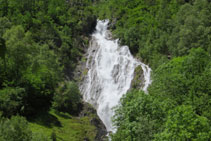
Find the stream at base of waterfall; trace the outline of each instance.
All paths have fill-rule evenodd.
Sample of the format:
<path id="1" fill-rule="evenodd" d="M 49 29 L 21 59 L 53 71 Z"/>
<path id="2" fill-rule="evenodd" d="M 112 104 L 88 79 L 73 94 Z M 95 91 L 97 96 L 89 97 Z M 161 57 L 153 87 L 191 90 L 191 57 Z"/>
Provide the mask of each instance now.
<path id="1" fill-rule="evenodd" d="M 107 29 L 109 21 L 107 20 L 98 20 L 96 30 L 92 35 L 92 37 L 88 51 L 88 56 L 86 66 L 88 72 L 84 81 L 80 88 L 84 100 L 89 103 L 92 104 L 97 111 L 97 113 L 105 125 L 108 132 L 115 132 L 116 130 L 112 123 L 111 117 L 115 114 L 112 108 L 118 105 L 121 98 L 130 88 L 134 75 L 135 68 L 140 65 L 141 65 L 144 75 L 144 84 L 142 90 L 146 91 L 151 82 L 150 78 L 150 74 L 151 70 L 148 66 L 134 58 L 131 54 L 129 50 L 128 46 L 121 46 L 118 44 L 118 40 L 113 40 L 111 37 L 111 32 Z"/>

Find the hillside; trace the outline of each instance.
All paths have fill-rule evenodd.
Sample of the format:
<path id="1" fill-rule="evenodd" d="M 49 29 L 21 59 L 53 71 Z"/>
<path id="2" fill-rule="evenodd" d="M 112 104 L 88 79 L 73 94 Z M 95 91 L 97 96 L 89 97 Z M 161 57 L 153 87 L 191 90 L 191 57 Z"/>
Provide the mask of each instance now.
<path id="1" fill-rule="evenodd" d="M 211 134 L 210 130 L 211 126 L 210 104 L 211 96 L 211 22 L 211 4 L 209 0 L 138 0 L 132 1 L 128 0 L 112 0 L 102 2 L 98 10 L 99 16 L 103 19 L 108 18 L 111 22 L 111 29 L 116 38 L 120 38 L 121 44 L 128 45 L 132 53 L 138 58 L 148 64 L 153 70 L 152 83 L 148 90 L 148 95 L 136 88 L 127 93 L 121 100 L 121 105 L 116 107 L 116 114 L 114 119 L 114 123 L 118 128 L 117 132 L 112 136 L 112 140 L 126 140 L 130 141 L 135 140 L 139 141 L 160 140 L 190 140 L 205 141 L 211 139 Z"/>
<path id="2" fill-rule="evenodd" d="M 94 15 L 93 6 L 96 2 L 87 1 L 45 0 L 23 0 L 0 0 L 0 141 L 27 141 L 31 140 L 35 141 L 58 140 L 92 140 L 100 138 L 106 134 L 105 128 L 97 116 L 95 110 L 84 103 L 78 87 L 73 77 L 74 71 L 85 50 L 88 46 L 90 35 L 95 28 L 96 22 L 96 16 Z M 91 111 L 85 111 L 84 116 L 79 116 L 84 109 L 91 109 L 92 113 L 88 114 Z M 99 122 L 99 125 L 95 125 L 92 121 Z"/>
<path id="3" fill-rule="evenodd" d="M 112 39 L 119 39 L 119 44 L 128 46 L 132 55 L 152 68 L 152 83 L 146 92 L 142 91 L 141 78 L 144 72 L 139 66 L 135 71 L 132 87 L 121 99 L 119 104 L 115 109 L 115 115 L 112 123 L 117 127 L 117 131 L 110 136 L 113 141 L 140 141 L 187 140 L 206 141 L 211 139 L 211 0 L 205 0 L 81 0 L 0 0 L 0 141 L 35 141 L 62 140 L 66 141 L 99 140 L 105 140 L 106 130 L 92 106 L 85 103 L 79 89 L 82 77 L 88 73 L 88 69 L 81 69 L 81 65 L 87 61 L 85 56 L 92 34 L 95 29 L 98 19 L 109 19 L 109 29 L 112 33 Z"/>

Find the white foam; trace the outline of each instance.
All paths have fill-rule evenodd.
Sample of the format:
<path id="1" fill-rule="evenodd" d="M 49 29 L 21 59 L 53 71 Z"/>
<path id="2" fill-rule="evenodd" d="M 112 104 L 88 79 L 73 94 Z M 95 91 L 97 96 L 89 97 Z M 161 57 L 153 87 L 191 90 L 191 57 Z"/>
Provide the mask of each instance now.
<path id="1" fill-rule="evenodd" d="M 114 114 L 114 111 L 111 109 L 115 106 L 118 105 L 120 98 L 127 92 L 131 85 L 131 82 L 133 78 L 135 68 L 140 64 L 142 68 L 144 73 L 144 78 L 145 80 L 143 90 L 146 91 L 151 82 L 150 78 L 150 74 L 151 70 L 148 66 L 137 60 L 132 56 L 127 46 L 121 46 L 118 44 L 118 40 L 110 40 L 109 33 L 107 29 L 109 21 L 107 20 L 102 21 L 98 20 L 95 33 L 93 33 L 92 38 L 88 52 L 87 69 L 89 69 L 87 76 L 80 89 L 83 96 L 84 100 L 92 104 L 97 110 L 98 115 L 106 126 L 107 131 L 115 132 L 115 128 L 112 124 L 111 118 Z"/>

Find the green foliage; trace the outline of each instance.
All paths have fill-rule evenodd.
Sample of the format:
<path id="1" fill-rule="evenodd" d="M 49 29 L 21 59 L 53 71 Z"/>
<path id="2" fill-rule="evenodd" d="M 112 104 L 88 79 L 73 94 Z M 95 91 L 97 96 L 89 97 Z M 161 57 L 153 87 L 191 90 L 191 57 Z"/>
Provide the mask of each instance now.
<path id="1" fill-rule="evenodd" d="M 188 56 L 180 57 L 174 59 L 169 62 L 169 63 L 161 65 L 155 72 L 154 79 L 154 81 L 149 91 L 157 96 L 168 97 L 175 100 L 178 104 L 185 103 L 183 102 L 188 103 L 192 105 L 194 107 L 201 108 L 205 106 L 201 100 L 207 101 L 206 98 L 210 99 L 209 93 L 211 92 L 207 83 L 210 83 L 210 80 L 206 79 L 204 79 L 204 74 L 208 75 L 207 70 L 209 70 L 210 66 L 210 56 L 203 49 L 199 48 L 197 49 L 193 49 L 191 50 L 189 55 Z M 198 110 L 197 113 L 201 113 L 204 111 Z"/>
<path id="2" fill-rule="evenodd" d="M 153 73 L 153 82 L 149 89 L 149 95 L 138 91 L 133 91 L 126 94 L 126 96 L 121 99 L 121 105 L 116 110 L 116 114 L 114 117 L 114 122 L 118 129 L 116 133 L 112 136 L 113 140 L 121 140 L 125 139 L 130 140 L 202 140 L 208 140 L 210 137 L 210 122 L 211 118 L 210 113 L 210 95 L 211 91 L 210 87 L 211 82 L 210 77 L 210 61 L 211 59 L 207 52 L 200 48 L 195 49 L 191 49 L 189 55 L 175 58 L 165 64 L 160 65 Z"/>
<path id="3" fill-rule="evenodd" d="M 132 0 L 134 1 L 126 0 L 112 0 L 101 2 L 100 8 L 96 10 L 101 18 L 108 18 L 111 20 L 112 24 L 111 24 L 115 37 L 120 38 L 122 44 L 128 45 L 132 53 L 136 55 L 146 62 L 149 63 L 152 68 L 155 69 L 160 65 L 168 61 L 167 57 L 171 58 L 177 56 L 188 55 L 190 48 L 195 48 L 202 47 L 205 51 L 210 50 L 210 21 L 211 15 L 210 2 L 207 0 L 195 0 L 191 1 L 179 0 L 153 0 L 149 1 L 143 0 Z"/>
<path id="4" fill-rule="evenodd" d="M 87 0 L 80 1 L 76 0 L 67 1 L 63 0 L 0 0 L 0 110 L 1 116 L 8 117 L 18 114 L 24 115 L 28 118 L 34 117 L 35 115 L 43 112 L 47 112 L 53 103 L 55 109 L 73 114 L 77 114 L 80 110 L 81 98 L 77 85 L 72 82 L 64 82 L 66 78 L 72 80 L 74 70 L 78 61 L 81 57 L 88 39 L 88 36 L 94 31 L 96 24 L 96 16 L 94 15 L 92 6 L 95 2 Z M 20 136 L 16 141 L 23 140 L 44 141 L 50 140 L 50 136 L 47 137 L 42 134 L 32 133 L 34 134 Z M 7 130 L 5 130 L 5 136 L 2 136 L 3 132 L 0 133 L 0 140 L 6 140 L 11 141 L 15 140 L 12 130 L 10 139 L 6 134 Z M 21 123 L 20 128 L 24 127 L 28 131 L 26 123 Z M 4 124 L 8 124 L 13 121 L 13 117 L 11 120 L 5 120 Z M 8 131 L 13 129 L 12 124 L 8 129 Z M 86 135 L 84 128 L 81 132 Z M 18 129 L 22 131 L 25 132 L 25 129 Z M 93 141 L 94 136 L 90 137 Z M 58 86 L 60 84 L 65 84 L 61 86 Z M 88 119 L 85 123 L 89 123 Z"/>
<path id="5" fill-rule="evenodd" d="M 6 30 L 11 27 L 11 23 L 7 17 L 0 17 L 0 36 L 2 37 Z"/>
<path id="6" fill-rule="evenodd" d="M 0 89 L 6 89 L 7 87 L 14 88 L 19 87 L 24 89 L 26 94 L 20 98 L 22 99 L 23 112 L 17 109 L 10 112 L 9 115 L 19 113 L 28 116 L 35 114 L 40 111 L 47 110 L 50 108 L 55 90 L 59 83 L 61 83 L 65 78 L 72 79 L 73 73 L 77 63 L 80 58 L 83 51 L 84 45 L 87 40 L 87 36 L 94 30 L 96 23 L 96 17 L 93 13 L 92 2 L 85 0 L 79 2 L 77 1 L 55 0 L 32 0 L 34 1 L 26 0 L 25 1 L 19 0 L 0 0 Z M 73 103 L 73 111 L 77 109 Z"/>
<path id="7" fill-rule="evenodd" d="M 51 135 L 51 137 L 52 141 L 56 141 L 56 134 L 54 130 Z"/>
<path id="8" fill-rule="evenodd" d="M 20 79 L 21 74 L 24 73 L 21 71 L 25 70 L 28 63 L 29 59 L 27 55 L 29 51 L 29 50 L 28 46 L 32 43 L 26 42 L 26 41 L 28 37 L 25 35 L 24 30 L 22 27 L 23 26 L 14 26 L 10 29 L 6 30 L 6 31 L 3 37 L 6 41 L 7 50 L 6 61 L 7 70 L 8 76 L 15 80 Z M 27 44 L 28 43 L 30 44 Z"/>
<path id="9" fill-rule="evenodd" d="M 26 113 L 24 114 L 29 114 L 33 113 L 33 111 L 41 110 L 45 110 L 49 108 L 50 108 L 53 95 L 58 82 L 62 79 L 58 78 L 61 77 L 61 69 L 60 64 L 57 59 L 56 56 L 53 51 L 49 50 L 48 51 L 48 46 L 44 45 L 40 50 L 37 50 L 38 55 L 35 57 L 31 59 L 31 64 L 25 71 L 21 79 L 21 84 L 25 86 L 27 91 L 28 91 L 27 95 L 26 102 L 28 105 L 26 108 Z M 39 103 L 41 104 L 36 104 Z"/>
<path id="10" fill-rule="evenodd" d="M 209 35 L 211 31 L 210 24 L 210 22 L 206 19 L 210 19 L 210 3 L 206 0 L 196 0 L 193 5 L 187 4 L 186 4 L 182 6 L 177 14 L 173 24 L 174 27 L 168 42 L 168 45 L 171 53 L 176 56 L 181 55 L 179 56 L 184 55 L 188 53 L 188 51 L 192 48 L 202 47 L 203 49 L 207 50 L 210 45 L 210 39 Z"/>
<path id="11" fill-rule="evenodd" d="M 164 112 L 162 108 L 162 103 L 161 103 L 149 95 L 147 95 L 143 92 L 141 91 L 133 90 L 125 95 L 121 100 L 121 105 L 117 107 L 115 116 L 114 117 L 114 123 L 117 128 L 118 128 L 117 132 L 113 135 L 112 136 L 112 140 L 116 141 L 119 140 L 126 140 L 130 141 L 137 140 L 142 140 L 146 141 L 151 140 L 153 139 L 153 135 L 158 132 L 162 129 L 162 123 L 164 120 L 165 110 Z"/>
<path id="12" fill-rule="evenodd" d="M 2 111 L 2 115 L 5 116 L 10 116 L 14 115 L 19 112 L 20 114 L 21 112 L 24 108 L 23 100 L 26 94 L 24 89 L 22 88 L 14 88 L 8 87 L 6 88 L 5 88 L 1 90 L 0 91 L 0 111 Z"/>
<path id="13" fill-rule="evenodd" d="M 76 0 L 31 0 L 0 0 L 0 113 L 4 116 L 9 117 L 18 113 L 29 117 L 41 111 L 46 113 L 52 103 L 55 110 L 76 114 L 80 109 L 81 97 L 76 84 L 72 82 L 64 82 L 64 76 L 72 80 L 73 72 L 87 44 L 88 36 L 93 31 L 96 24 L 96 14 L 101 18 L 109 18 L 111 22 L 111 28 L 115 37 L 120 38 L 121 44 L 129 45 L 131 52 L 146 63 L 150 64 L 153 70 L 153 82 L 147 95 L 136 90 L 130 92 L 122 98 L 121 104 L 116 110 L 116 114 L 114 118 L 114 123 L 118 128 L 116 134 L 111 135 L 113 140 L 207 140 L 210 138 L 211 104 L 210 100 L 211 86 L 211 65 L 210 61 L 211 49 L 211 39 L 210 35 L 211 31 L 211 4 L 209 0 L 102 0 L 99 5 L 95 5 L 96 1 L 84 0 L 80 1 Z M 13 117 L 10 119 L 5 119 L 0 122 L 0 140 L 35 140 L 49 140 L 51 134 L 53 130 L 38 124 L 32 124 L 33 133 L 38 129 L 48 133 L 47 137 L 39 133 L 31 134 L 27 127 L 27 123 L 22 117 Z M 94 140 L 94 128 L 88 125 L 90 119 L 84 118 L 82 121 L 66 119 L 55 114 L 52 116 L 58 118 L 64 128 L 55 128 L 56 137 L 69 140 L 84 140 L 84 137 L 92 136 L 88 139 Z M 84 130 L 87 126 L 88 130 Z M 67 134 L 71 134 L 70 138 Z"/>
<path id="14" fill-rule="evenodd" d="M 210 123 L 211 117 L 210 112 L 210 95 L 211 91 L 210 68 L 210 59 L 211 43 L 210 34 L 211 4 L 209 0 L 132 0 L 112 0 L 108 1 L 102 1 L 99 8 L 95 8 L 100 18 L 106 18 L 110 19 L 112 32 L 116 38 L 120 38 L 121 44 L 125 44 L 129 46 L 131 52 L 143 61 L 149 64 L 153 70 L 152 85 L 150 86 L 148 95 L 142 94 L 138 91 L 133 91 L 126 94 L 121 100 L 121 105 L 117 107 L 114 119 L 114 123 L 117 127 L 117 132 L 112 137 L 113 140 L 187 140 L 209 140 L 210 136 Z"/>
<path id="15" fill-rule="evenodd" d="M 187 106 L 184 105 L 180 106 L 179 106 L 174 109 L 169 111 L 166 123 L 165 124 L 165 130 L 162 132 L 156 135 L 154 136 L 156 136 L 155 140 L 161 140 L 159 141 L 168 140 L 198 140 L 202 141 L 209 140 L 211 137 L 210 127 L 208 119 L 202 116 L 200 116 L 196 114 L 191 106 Z"/>
<path id="16" fill-rule="evenodd" d="M 5 59 L 6 49 L 5 40 L 2 38 L 0 38 L 0 57 L 1 59 Z"/>
<path id="17" fill-rule="evenodd" d="M 3 141 L 31 141 L 32 135 L 32 133 L 28 126 L 28 124 L 24 117 L 15 116 L 10 119 L 2 119 L 0 122 L 0 140 Z"/>
<path id="18" fill-rule="evenodd" d="M 80 109 L 81 99 L 77 85 L 73 82 L 63 83 L 66 79 L 72 80 L 74 70 L 84 51 L 85 45 L 87 45 L 88 36 L 92 33 L 95 28 L 96 22 L 96 16 L 94 15 L 92 6 L 95 2 L 87 0 L 77 1 L 79 0 L 72 0 L 70 1 L 62 0 L 0 0 L 0 110 L 1 116 L 8 117 L 18 114 L 31 118 L 40 113 L 45 112 L 47 113 L 53 102 L 54 107 L 60 111 L 68 112 L 74 114 L 78 113 Z M 22 140 L 44 141 L 50 140 L 50 136 L 47 137 L 42 134 L 33 133 L 29 138 L 20 137 L 17 141 Z M 11 138 L 4 136 L 0 133 L 0 140 L 6 140 L 11 141 L 15 140 L 11 134 Z M 59 87 L 58 85 L 64 83 L 65 84 Z M 25 132 L 25 129 L 18 129 L 22 131 Z M 27 125 L 22 125 L 27 129 Z M 8 125 L 11 120 L 8 119 Z"/>
<path id="19" fill-rule="evenodd" d="M 80 111 L 81 101 L 81 97 L 77 84 L 73 82 L 66 82 L 60 86 L 56 92 L 55 96 L 54 94 L 53 108 L 61 112 L 67 112 L 71 114 L 76 114 Z"/>
<path id="20" fill-rule="evenodd" d="M 47 137 L 45 137 L 47 136 L 42 133 L 36 133 L 38 134 L 34 133 L 33 132 L 31 141 L 52 141 Z"/>
<path id="21" fill-rule="evenodd" d="M 25 88 L 26 92 L 26 96 L 21 98 L 24 99 L 23 105 L 24 107 L 22 114 L 28 114 L 35 113 L 42 109 L 48 109 L 51 104 L 51 100 L 53 95 L 53 91 L 57 84 L 61 75 L 62 69 L 59 62 L 57 57 L 53 51 L 49 49 L 48 45 L 40 46 L 33 41 L 32 36 L 30 32 L 25 33 L 22 26 L 13 26 L 12 28 L 7 30 L 3 36 L 6 41 L 7 48 L 7 52 L 6 56 L 5 65 L 4 64 L 5 70 L 1 73 L 5 74 L 2 84 L 11 86 L 12 87 L 21 87 Z"/>

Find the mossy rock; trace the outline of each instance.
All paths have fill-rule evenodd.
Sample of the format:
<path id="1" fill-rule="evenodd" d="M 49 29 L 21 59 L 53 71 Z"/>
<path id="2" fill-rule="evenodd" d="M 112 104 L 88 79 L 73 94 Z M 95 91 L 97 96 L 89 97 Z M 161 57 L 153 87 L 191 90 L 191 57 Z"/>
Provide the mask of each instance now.
<path id="1" fill-rule="evenodd" d="M 90 123 L 92 125 L 96 127 L 97 133 L 95 137 L 95 140 L 98 141 L 105 141 L 107 140 L 106 135 L 107 133 L 106 128 L 102 121 L 100 119 L 97 114 L 97 112 L 91 104 L 87 103 L 84 102 L 83 105 L 83 109 L 80 114 L 79 116 L 82 118 L 85 117 L 89 117 Z"/>
<path id="2" fill-rule="evenodd" d="M 144 77 L 143 70 L 141 66 L 139 66 L 137 67 L 136 68 L 134 73 L 134 77 L 132 81 L 131 88 L 137 89 L 141 89 L 144 85 Z"/>
<path id="3" fill-rule="evenodd" d="M 87 58 L 83 56 L 81 60 L 83 63 L 87 61 Z"/>
<path id="4" fill-rule="evenodd" d="M 89 70 L 86 68 L 85 70 L 84 68 L 83 75 L 84 76 L 86 76 Z"/>

